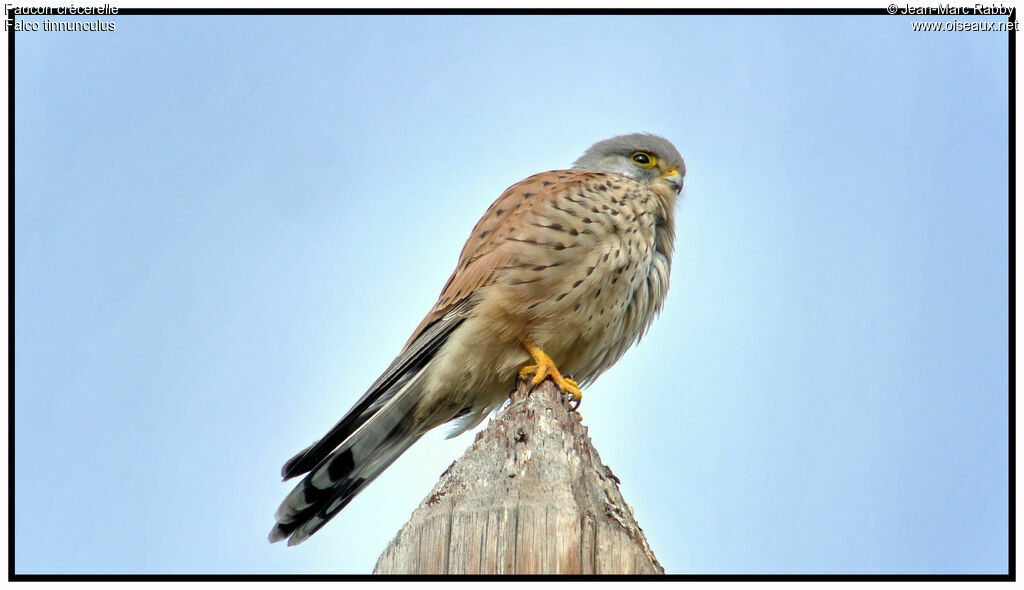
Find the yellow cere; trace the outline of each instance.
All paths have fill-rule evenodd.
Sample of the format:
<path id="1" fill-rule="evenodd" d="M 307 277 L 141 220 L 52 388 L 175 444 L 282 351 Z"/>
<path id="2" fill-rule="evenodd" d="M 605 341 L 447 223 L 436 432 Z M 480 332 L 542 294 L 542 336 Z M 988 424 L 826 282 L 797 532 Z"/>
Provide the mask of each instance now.
<path id="1" fill-rule="evenodd" d="M 657 164 L 657 157 L 653 154 L 646 152 L 636 152 L 631 155 L 631 160 L 636 164 L 644 168 L 654 168 Z"/>

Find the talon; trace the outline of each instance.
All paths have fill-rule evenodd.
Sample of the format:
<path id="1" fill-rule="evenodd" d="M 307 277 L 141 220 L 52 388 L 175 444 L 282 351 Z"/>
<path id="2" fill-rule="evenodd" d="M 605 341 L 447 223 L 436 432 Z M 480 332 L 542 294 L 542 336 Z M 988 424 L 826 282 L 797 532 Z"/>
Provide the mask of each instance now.
<path id="1" fill-rule="evenodd" d="M 570 395 L 572 399 L 577 402 L 577 408 L 582 397 L 582 393 L 577 382 L 571 378 L 563 377 L 550 357 L 539 347 L 530 343 L 522 342 L 524 346 L 531 356 L 536 364 L 522 367 L 519 372 L 520 378 L 525 378 L 532 374 L 531 385 L 538 385 L 546 378 L 550 376 L 560 390 Z"/>
<path id="2" fill-rule="evenodd" d="M 564 378 L 564 376 L 560 385 L 561 389 L 569 393 L 574 401 L 580 401 L 582 398 L 582 393 L 577 382 L 570 378 Z"/>

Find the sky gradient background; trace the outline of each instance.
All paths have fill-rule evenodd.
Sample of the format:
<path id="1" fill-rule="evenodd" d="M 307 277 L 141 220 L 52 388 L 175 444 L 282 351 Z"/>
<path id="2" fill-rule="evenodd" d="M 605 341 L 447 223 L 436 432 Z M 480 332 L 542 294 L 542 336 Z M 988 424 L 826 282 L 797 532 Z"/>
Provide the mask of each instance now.
<path id="1" fill-rule="evenodd" d="M 1008 224 L 1007 35 L 1000 33 L 914 33 L 907 17 L 678 16 L 117 17 L 115 33 L 18 33 L 16 40 L 15 348 L 16 572 L 259 573 L 365 573 L 444 470 L 472 441 L 472 433 L 445 442 L 443 429 L 425 437 L 310 541 L 295 549 L 266 543 L 273 512 L 290 487 L 277 476 L 282 462 L 328 430 L 384 369 L 436 298 L 472 225 L 505 187 L 535 172 L 569 166 L 593 141 L 643 130 L 673 140 L 688 163 L 671 290 L 662 316 L 642 343 L 586 391 L 580 413 L 661 562 L 669 573 L 1002 573 L 1007 565 Z"/>

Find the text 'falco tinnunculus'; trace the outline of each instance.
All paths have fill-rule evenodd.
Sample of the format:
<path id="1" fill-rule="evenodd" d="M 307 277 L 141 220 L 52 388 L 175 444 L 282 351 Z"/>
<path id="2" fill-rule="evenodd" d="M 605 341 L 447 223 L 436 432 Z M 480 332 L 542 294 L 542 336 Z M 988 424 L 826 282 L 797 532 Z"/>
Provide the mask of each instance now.
<path id="1" fill-rule="evenodd" d="M 362 397 L 324 437 L 289 460 L 282 469 L 284 479 L 307 474 L 280 505 L 269 539 L 274 542 L 288 538 L 289 546 L 302 542 L 318 530 L 426 432 L 448 421 L 457 421 L 452 437 L 473 427 L 506 399 L 517 377 L 531 377 L 535 385 L 548 377 L 578 402 L 582 386 L 592 382 L 642 336 L 662 305 L 667 292 L 674 237 L 673 210 L 685 176 L 684 160 L 669 141 L 654 135 L 632 133 L 596 143 L 568 169 L 538 173 L 510 187 L 491 206 L 475 226 L 440 297 L 393 362 Z"/>

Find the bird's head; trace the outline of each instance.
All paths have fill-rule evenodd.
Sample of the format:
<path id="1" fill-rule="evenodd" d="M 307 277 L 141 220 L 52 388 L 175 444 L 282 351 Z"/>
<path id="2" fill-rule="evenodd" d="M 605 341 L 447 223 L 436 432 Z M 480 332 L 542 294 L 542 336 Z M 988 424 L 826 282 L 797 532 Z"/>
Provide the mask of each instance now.
<path id="1" fill-rule="evenodd" d="M 679 152 L 668 140 L 655 135 L 638 133 L 613 137 L 594 144 L 574 163 L 573 169 L 621 175 L 649 186 L 658 192 L 675 196 L 682 190 L 685 165 Z"/>

